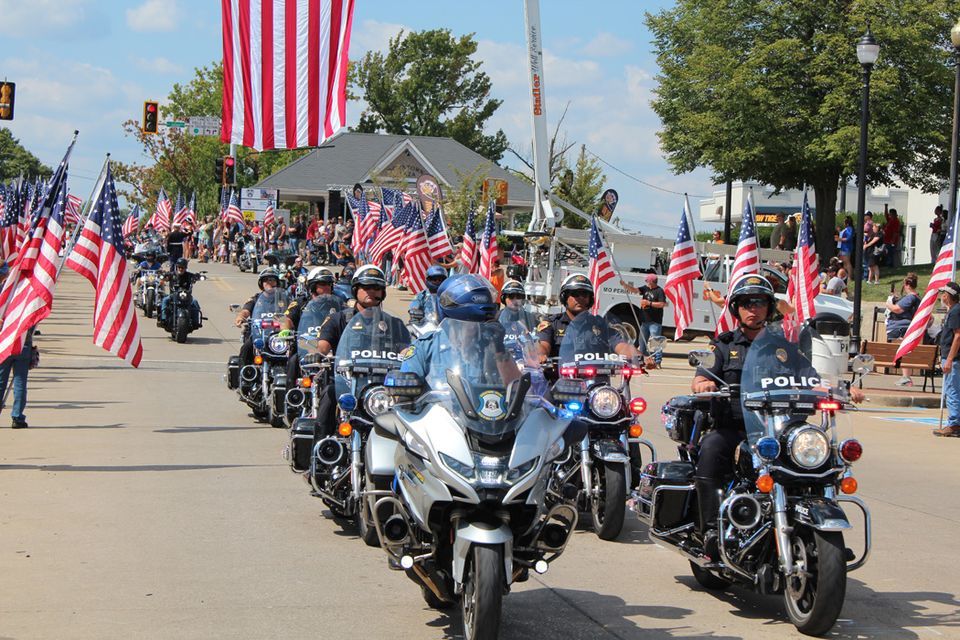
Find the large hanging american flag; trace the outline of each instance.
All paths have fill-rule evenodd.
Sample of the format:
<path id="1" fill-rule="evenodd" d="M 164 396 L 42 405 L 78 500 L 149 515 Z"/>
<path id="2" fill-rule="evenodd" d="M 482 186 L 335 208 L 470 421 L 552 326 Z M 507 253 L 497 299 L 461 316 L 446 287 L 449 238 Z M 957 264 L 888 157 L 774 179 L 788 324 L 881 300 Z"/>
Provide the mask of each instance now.
<path id="1" fill-rule="evenodd" d="M 477 267 L 478 256 L 477 251 L 476 233 L 475 224 L 476 212 L 472 206 L 467 216 L 460 254 L 461 269 L 462 273 L 472 273 Z"/>
<path id="2" fill-rule="evenodd" d="M 78 224 L 81 219 L 81 211 L 83 202 L 81 198 L 72 194 L 68 194 L 65 214 L 64 219 L 67 224 Z"/>
<path id="3" fill-rule="evenodd" d="M 453 253 L 453 247 L 450 241 L 440 208 L 436 206 L 426 221 L 426 230 L 429 248 L 431 257 L 435 260 L 439 260 Z"/>
<path id="4" fill-rule="evenodd" d="M 479 259 L 478 274 L 483 277 L 489 280 L 496 266 L 497 244 L 497 237 L 495 227 L 495 203 L 491 199 L 488 209 L 485 222 L 484 229 L 479 247 Z"/>
<path id="5" fill-rule="evenodd" d="M 427 239 L 424 230 L 423 221 L 419 211 L 415 210 L 413 215 L 409 217 L 402 241 L 399 245 L 397 253 L 403 257 L 403 275 L 413 293 L 418 293 L 425 289 L 426 272 L 432 263 Z"/>
<path id="6" fill-rule="evenodd" d="M 20 353 L 28 330 L 49 316 L 52 309 L 53 293 L 56 281 L 58 257 L 63 244 L 64 232 L 64 215 L 67 197 L 67 165 L 73 146 L 72 142 L 53 176 L 42 200 L 35 205 L 32 225 L 24 244 L 20 246 L 18 259 L 13 265 L 0 293 L 0 307 L 3 311 L 2 327 L 0 331 L 0 361 Z"/>
<path id="7" fill-rule="evenodd" d="M 675 339 L 682 337 L 683 331 L 693 322 L 693 297 L 692 282 L 701 276 L 695 242 L 691 234 L 688 219 L 690 215 L 689 202 L 685 201 L 684 207 L 664 286 L 664 294 L 674 306 Z"/>
<path id="8" fill-rule="evenodd" d="M 172 206 L 162 186 L 159 192 L 155 211 L 148 224 L 152 225 L 158 232 L 162 230 L 170 231 L 171 226 Z"/>
<path id="9" fill-rule="evenodd" d="M 260 150 L 297 148 L 320 145 L 346 123 L 346 97 L 348 56 L 354 0 L 222 0 L 223 84 L 221 141 L 235 143 Z"/>
<path id="10" fill-rule="evenodd" d="M 244 219 L 239 200 L 238 193 L 233 189 L 230 196 L 229 203 L 224 213 L 223 217 L 229 224 L 244 223 Z"/>
<path id="11" fill-rule="evenodd" d="M 811 212 L 808 202 L 807 191 L 804 195 L 794 264 L 789 278 L 787 296 L 795 308 L 797 327 L 816 315 L 815 304 L 815 298 L 819 291 L 819 262 L 816 251 Z"/>
<path id="12" fill-rule="evenodd" d="M 916 312 L 908 327 L 895 355 L 894 360 L 898 360 L 912 351 L 915 347 L 921 343 L 933 310 L 940 288 L 952 280 L 954 276 L 956 228 L 958 215 L 955 211 L 949 224 L 929 282 Z M 960 201 L 956 210 L 960 212 Z"/>
<path id="13" fill-rule="evenodd" d="M 589 267 L 589 278 L 594 290 L 594 305 L 590 312 L 596 314 L 599 309 L 601 284 L 614 277 L 615 273 L 610 256 L 605 247 L 597 223 L 597 218 L 595 214 L 592 218 L 588 247 Z"/>
<path id="14" fill-rule="evenodd" d="M 743 212 L 743 216 L 736 254 L 728 282 L 732 284 L 745 275 L 759 273 L 760 269 L 759 250 L 757 239 L 755 216 L 751 191 L 748 195 Z M 724 306 L 715 331 L 716 335 L 733 330 L 735 323 L 727 305 Z"/>
<path id="15" fill-rule="evenodd" d="M 95 289 L 94 319 L 94 343 L 120 358 L 134 367 L 138 367 L 142 357 L 142 346 L 129 278 L 123 252 L 121 222 L 112 172 L 108 163 L 106 175 L 100 193 L 89 214 L 75 246 L 66 262 L 67 266 L 89 280 Z"/>

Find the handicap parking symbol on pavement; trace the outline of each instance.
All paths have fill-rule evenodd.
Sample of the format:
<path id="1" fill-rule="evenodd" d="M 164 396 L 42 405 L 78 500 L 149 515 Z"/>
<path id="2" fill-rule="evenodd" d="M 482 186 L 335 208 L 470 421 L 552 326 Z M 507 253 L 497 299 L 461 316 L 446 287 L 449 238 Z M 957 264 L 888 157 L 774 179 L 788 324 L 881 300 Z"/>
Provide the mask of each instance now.
<path id="1" fill-rule="evenodd" d="M 912 423 L 923 426 L 939 426 L 939 417 L 883 417 L 879 419 L 887 421 L 891 421 L 905 423 Z"/>

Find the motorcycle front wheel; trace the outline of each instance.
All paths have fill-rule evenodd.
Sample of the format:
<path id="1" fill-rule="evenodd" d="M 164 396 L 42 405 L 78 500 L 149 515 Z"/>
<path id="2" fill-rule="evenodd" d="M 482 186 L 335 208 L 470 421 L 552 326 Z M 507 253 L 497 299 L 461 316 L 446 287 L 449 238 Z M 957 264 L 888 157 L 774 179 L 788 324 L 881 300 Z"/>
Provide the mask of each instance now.
<path id="1" fill-rule="evenodd" d="M 819 636 L 831 629 L 839 616 L 845 599 L 846 577 L 846 564 L 843 539 L 841 532 L 823 532 L 800 526 L 795 528 L 791 540 L 794 563 L 799 568 L 799 572 L 787 579 L 784 597 L 788 616 L 797 629 L 806 635 Z"/>
<path id="2" fill-rule="evenodd" d="M 626 498 L 626 473 L 625 464 L 595 460 L 593 468 L 593 487 L 594 495 L 590 497 L 590 504 L 593 527 L 599 538 L 605 540 L 612 540 L 617 538 L 621 531 L 624 523 Z"/>
<path id="3" fill-rule="evenodd" d="M 174 332 L 174 338 L 177 343 L 185 343 L 190 330 L 190 320 L 186 317 L 177 317 Z"/>
<path id="4" fill-rule="evenodd" d="M 501 545 L 492 546 L 475 544 L 472 548 L 471 559 L 465 573 L 461 605 L 465 640 L 494 640 L 498 637 L 502 610 L 503 586 L 505 582 L 504 569 L 503 549 Z"/>
<path id="5" fill-rule="evenodd" d="M 153 318 L 155 302 L 153 296 L 147 295 L 144 305 L 144 314 L 146 318 Z"/>

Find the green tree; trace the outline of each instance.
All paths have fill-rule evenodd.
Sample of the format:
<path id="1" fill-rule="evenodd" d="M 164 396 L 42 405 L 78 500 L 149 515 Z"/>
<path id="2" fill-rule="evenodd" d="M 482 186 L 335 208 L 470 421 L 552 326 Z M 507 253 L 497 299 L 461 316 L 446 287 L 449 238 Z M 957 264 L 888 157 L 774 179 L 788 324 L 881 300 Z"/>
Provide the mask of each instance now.
<path id="1" fill-rule="evenodd" d="M 367 52 L 359 62 L 351 66 L 350 86 L 360 91 L 367 104 L 356 130 L 370 133 L 383 131 L 389 134 L 450 137 L 495 162 L 500 159 L 508 144 L 502 129 L 491 135 L 484 134 L 484 126 L 503 101 L 490 98 L 491 80 L 481 69 L 482 62 L 472 59 L 478 47 L 472 33 L 456 38 L 446 28 L 399 34 L 390 40 L 388 53 Z"/>
<path id="2" fill-rule="evenodd" d="M 605 177 L 599 164 L 593 157 L 588 156 L 585 145 L 581 146 L 572 170 L 566 156 L 562 156 L 559 163 L 558 177 L 556 181 L 555 190 L 557 195 L 587 214 L 595 213 L 599 208 Z M 585 229 L 589 225 L 588 221 L 575 214 L 567 212 L 560 224 L 565 227 L 579 229 Z"/>
<path id="3" fill-rule="evenodd" d="M 717 184 L 730 179 L 758 180 L 778 188 L 813 187 L 817 213 L 817 242 L 820 255 L 833 255 L 833 220 L 840 177 L 856 175 L 858 162 L 861 76 L 854 45 L 869 24 L 883 49 L 872 76 L 868 184 L 902 183 L 931 190 L 942 187 L 948 161 L 952 86 L 948 37 L 956 6 L 947 0 L 863 0 L 764 2 L 753 0 L 678 0 L 675 7 L 647 16 L 660 69 L 653 107 L 662 121 L 660 142 L 674 171 L 681 174 L 697 167 L 711 167 Z"/>
<path id="4" fill-rule="evenodd" d="M 18 139 L 13 136 L 9 129 L 0 127 L 0 180 L 6 181 L 21 176 L 32 178 L 39 176 L 45 178 L 52 174 L 52 169 L 41 163 L 39 159 L 21 145 Z"/>

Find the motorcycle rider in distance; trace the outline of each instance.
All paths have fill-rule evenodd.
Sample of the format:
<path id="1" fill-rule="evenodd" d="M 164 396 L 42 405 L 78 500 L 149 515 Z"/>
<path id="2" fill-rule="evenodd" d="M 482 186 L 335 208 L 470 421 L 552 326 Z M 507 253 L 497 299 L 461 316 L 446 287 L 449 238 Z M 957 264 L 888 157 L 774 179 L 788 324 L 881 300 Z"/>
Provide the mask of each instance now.
<path id="1" fill-rule="evenodd" d="M 711 406 L 712 429 L 703 436 L 699 444 L 699 455 L 695 473 L 695 482 L 699 505 L 699 534 L 705 554 L 714 559 L 719 558 L 717 522 L 723 479 L 733 471 L 734 453 L 745 437 L 744 417 L 738 394 L 733 397 L 715 399 Z M 749 274 L 734 282 L 727 299 L 728 309 L 738 325 L 734 330 L 722 333 L 713 340 L 711 346 L 715 356 L 714 364 L 708 371 L 728 385 L 740 385 L 743 364 L 751 344 L 773 317 L 778 304 L 773 288 L 766 278 L 757 274 Z M 704 393 L 718 391 L 717 381 L 703 368 L 698 366 L 692 385 L 693 393 Z M 863 401 L 863 392 L 854 386 L 849 392 L 854 403 Z"/>
<path id="2" fill-rule="evenodd" d="M 425 283 L 427 288 L 416 294 L 410 304 L 408 311 L 411 321 L 417 321 L 422 320 L 425 314 L 424 306 L 429 296 L 436 294 L 440 286 L 447 278 L 446 270 L 441 265 L 432 265 L 427 269 Z"/>
<path id="3" fill-rule="evenodd" d="M 161 312 L 157 325 L 166 326 L 169 320 L 169 310 L 172 303 L 172 297 L 176 289 L 187 289 L 202 278 L 199 273 L 192 273 L 187 270 L 188 260 L 181 257 L 176 260 L 173 272 L 164 274 L 163 278 L 170 282 L 170 293 L 164 297 L 161 303 Z M 191 301 L 190 312 L 191 320 L 195 326 L 199 326 L 201 309 L 195 297 Z"/>
<path id="4" fill-rule="evenodd" d="M 246 323 L 251 316 L 260 294 L 260 292 L 251 296 L 241 308 L 235 320 L 235 325 L 244 329 L 242 346 L 239 353 L 241 366 L 253 364 L 254 350 L 251 333 Z M 278 271 L 272 267 L 262 269 L 258 278 L 258 285 L 261 292 L 271 290 L 279 286 L 280 280 Z"/>
<path id="5" fill-rule="evenodd" d="M 133 279 L 135 284 L 145 272 L 159 272 L 162 268 L 162 263 L 157 260 L 157 254 L 153 251 L 148 251 L 144 256 L 144 260 L 139 263 L 133 275 Z"/>
<path id="6" fill-rule="evenodd" d="M 332 271 L 325 267 L 316 267 L 309 272 L 305 286 L 311 298 L 300 300 L 294 300 L 287 308 L 281 320 L 281 328 L 285 330 L 297 330 L 303 310 L 310 302 L 323 296 L 332 294 L 335 277 Z M 287 380 L 294 380 L 300 377 L 299 355 L 296 348 L 292 348 L 288 359 L 287 374 Z M 338 312 L 343 309 L 339 298 L 335 298 Z"/>

